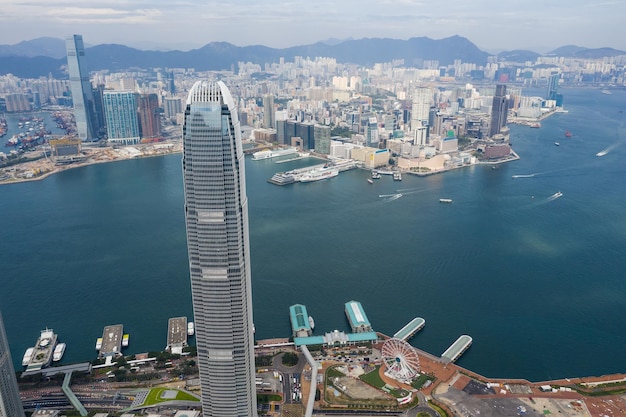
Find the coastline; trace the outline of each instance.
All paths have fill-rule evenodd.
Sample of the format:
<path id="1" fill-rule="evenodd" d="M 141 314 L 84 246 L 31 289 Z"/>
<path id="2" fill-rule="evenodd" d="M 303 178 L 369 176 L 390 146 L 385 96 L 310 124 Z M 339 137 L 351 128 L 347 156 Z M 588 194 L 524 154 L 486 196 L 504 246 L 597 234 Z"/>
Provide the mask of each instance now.
<path id="1" fill-rule="evenodd" d="M 94 148 L 87 148 L 82 151 L 86 153 L 84 161 L 65 165 L 57 165 L 46 158 L 23 162 L 4 168 L 0 172 L 10 176 L 4 179 L 0 179 L 0 185 L 23 183 L 43 180 L 54 174 L 73 169 L 94 165 L 128 160 L 133 159 L 139 159 L 162 156 L 171 154 L 182 153 L 182 140 L 168 140 L 161 142 L 135 145 L 123 147 L 118 149 L 110 147 Z M 122 152 L 128 148 L 138 150 L 140 153 L 128 152 Z"/>

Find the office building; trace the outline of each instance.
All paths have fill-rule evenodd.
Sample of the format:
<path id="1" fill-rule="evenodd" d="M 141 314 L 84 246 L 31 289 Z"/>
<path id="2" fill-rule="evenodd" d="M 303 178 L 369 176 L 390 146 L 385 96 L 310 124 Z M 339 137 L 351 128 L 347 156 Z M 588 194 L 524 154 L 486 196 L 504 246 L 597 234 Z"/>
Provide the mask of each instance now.
<path id="1" fill-rule="evenodd" d="M 415 145 L 422 146 L 426 145 L 428 143 L 429 129 L 429 117 L 432 98 L 433 94 L 430 88 L 419 87 L 414 90 L 412 103 L 411 120 L 411 128 L 413 135 Z"/>
<path id="2" fill-rule="evenodd" d="M 275 128 L 275 117 L 274 100 L 274 96 L 270 94 L 263 96 L 263 112 L 264 128 Z"/>
<path id="3" fill-rule="evenodd" d="M 329 155 L 330 153 L 330 144 L 331 128 L 328 126 L 318 125 L 314 125 L 314 141 L 315 151 L 322 154 Z"/>
<path id="4" fill-rule="evenodd" d="M 563 95 L 558 92 L 558 86 L 560 78 L 560 73 L 553 73 L 548 78 L 548 82 L 546 98 L 548 100 L 553 100 L 556 102 L 556 106 L 561 107 L 563 104 Z"/>
<path id="5" fill-rule="evenodd" d="M 145 94 L 139 95 L 138 111 L 140 126 L 140 137 L 145 138 L 152 139 L 160 137 L 161 133 L 160 112 L 158 104 L 158 95 L 153 93 L 151 94 Z"/>
<path id="6" fill-rule="evenodd" d="M 492 137 L 499 133 L 504 126 L 506 126 L 508 109 L 508 100 L 506 96 L 506 84 L 498 84 L 496 87 L 496 91 L 493 98 L 489 136 Z"/>
<path id="7" fill-rule="evenodd" d="M 105 113 L 108 141 L 113 144 L 124 145 L 136 144 L 140 142 L 139 128 L 137 114 L 137 107 L 134 93 L 130 91 L 105 91 L 103 94 L 103 105 Z"/>
<path id="8" fill-rule="evenodd" d="M 164 116 L 169 119 L 176 118 L 176 114 L 182 113 L 182 103 L 181 99 L 177 98 L 166 98 L 163 100 Z"/>
<path id="9" fill-rule="evenodd" d="M 254 417 L 257 413 L 254 367 L 252 309 L 248 217 L 248 203 L 245 184 L 245 165 L 240 126 L 235 104 L 224 82 L 198 81 L 192 87 L 187 98 L 183 128 L 183 173 L 187 240 L 201 387 L 203 415 L 207 417 L 224 416 Z"/>
<path id="10" fill-rule="evenodd" d="M 23 417 L 25 416 L 20 398 L 16 377 L 10 352 L 1 312 L 0 313 L 0 417 Z"/>
<path id="11" fill-rule="evenodd" d="M 83 40 L 81 35 L 74 35 L 66 39 L 66 46 L 68 66 L 68 70 L 70 78 L 70 84 L 78 137 L 83 141 L 89 141 L 96 140 L 99 128 L 96 124 L 94 100 L 89 75 L 86 70 L 82 61 L 85 55 Z"/>

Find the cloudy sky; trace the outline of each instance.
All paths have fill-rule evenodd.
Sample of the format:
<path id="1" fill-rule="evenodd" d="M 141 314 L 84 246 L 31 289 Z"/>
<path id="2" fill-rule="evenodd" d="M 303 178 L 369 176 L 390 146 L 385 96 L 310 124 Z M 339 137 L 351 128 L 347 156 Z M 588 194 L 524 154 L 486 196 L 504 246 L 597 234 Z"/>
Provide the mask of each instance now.
<path id="1" fill-rule="evenodd" d="M 402 39 L 423 36 L 438 39 L 454 35 L 463 36 L 487 51 L 527 49 L 543 52 L 568 44 L 593 48 L 607 46 L 626 51 L 626 26 L 622 21 L 626 14 L 626 0 L 599 0 L 595 2 L 584 0 L 451 0 L 441 1 L 419 0 L 186 0 L 3 0 L 0 9 L 0 44 L 11 44 L 44 36 L 63 38 L 74 33 L 82 34 L 86 44 L 119 43 L 134 46 L 191 49 L 213 41 L 225 41 L 241 46 L 260 44 L 278 48 L 307 44 L 331 38 L 344 39 L 348 38 L 383 37 Z"/>

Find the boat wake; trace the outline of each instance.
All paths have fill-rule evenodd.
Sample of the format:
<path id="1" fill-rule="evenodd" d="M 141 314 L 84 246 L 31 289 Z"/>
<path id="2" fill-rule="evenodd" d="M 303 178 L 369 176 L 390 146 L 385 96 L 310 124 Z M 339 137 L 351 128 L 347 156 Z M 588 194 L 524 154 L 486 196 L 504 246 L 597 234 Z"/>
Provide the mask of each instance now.
<path id="1" fill-rule="evenodd" d="M 609 146 L 597 153 L 596 152 L 596 157 L 601 157 L 607 155 L 607 154 L 615 149 L 623 143 L 619 142 L 617 143 L 615 143 Z"/>
<path id="2" fill-rule="evenodd" d="M 563 196 L 562 192 L 559 191 L 554 194 L 548 197 L 547 200 L 548 201 L 552 201 Z"/>
<path id="3" fill-rule="evenodd" d="M 387 202 L 388 201 L 393 201 L 398 199 L 402 197 L 404 195 L 400 193 L 396 193 L 398 194 L 387 194 L 379 195 L 379 198 L 385 198 Z"/>
<path id="4" fill-rule="evenodd" d="M 526 174 L 512 175 L 513 180 L 514 179 L 521 178 L 531 178 L 538 174 L 534 173 L 532 174 Z"/>

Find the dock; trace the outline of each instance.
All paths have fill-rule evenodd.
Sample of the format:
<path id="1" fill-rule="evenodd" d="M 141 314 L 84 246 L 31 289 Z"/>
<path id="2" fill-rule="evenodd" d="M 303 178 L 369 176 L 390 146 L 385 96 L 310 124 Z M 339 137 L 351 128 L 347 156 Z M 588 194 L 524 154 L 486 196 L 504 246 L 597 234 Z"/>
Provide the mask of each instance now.
<path id="1" fill-rule="evenodd" d="M 182 353 L 182 349 L 187 346 L 187 338 L 188 334 L 187 319 L 186 317 L 176 317 L 168 319 L 168 329 L 167 344 L 166 349 L 172 353 Z"/>
<path id="2" fill-rule="evenodd" d="M 471 346 L 472 342 L 472 338 L 468 335 L 462 335 L 442 354 L 441 358 L 444 363 L 450 363 L 454 362 Z"/>
<path id="3" fill-rule="evenodd" d="M 116 325 L 111 325 L 104 327 L 102 338 L 102 344 L 99 353 L 99 357 L 105 357 L 121 355 L 121 347 L 123 331 L 123 325 L 120 324 Z"/>
<path id="4" fill-rule="evenodd" d="M 425 324 L 425 320 L 421 317 L 417 317 L 412 320 L 397 332 L 395 333 L 393 337 L 401 340 L 405 342 L 411 338 L 419 331 L 423 328 Z"/>

